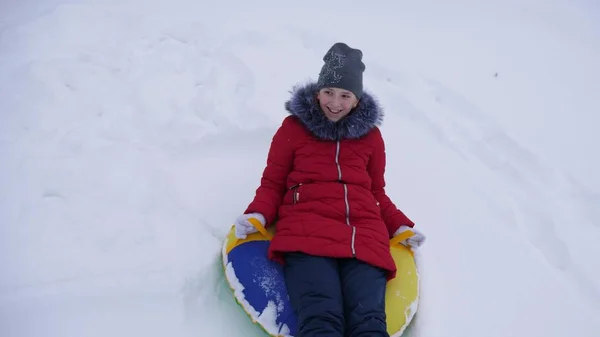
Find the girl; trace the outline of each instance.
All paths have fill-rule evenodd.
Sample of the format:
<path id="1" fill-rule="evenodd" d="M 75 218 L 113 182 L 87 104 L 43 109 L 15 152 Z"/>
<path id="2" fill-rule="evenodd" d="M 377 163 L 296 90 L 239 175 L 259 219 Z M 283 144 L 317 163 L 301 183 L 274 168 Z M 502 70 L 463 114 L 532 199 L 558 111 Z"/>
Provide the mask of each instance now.
<path id="1" fill-rule="evenodd" d="M 363 90 L 362 76 L 365 69 L 362 59 L 362 52 L 343 43 L 335 43 L 323 58 L 324 63 L 317 82 L 294 88 L 291 99 L 284 104 L 289 114 L 273 137 L 262 179 L 253 201 L 235 223 L 236 237 L 243 238 L 257 230 L 247 219 L 256 218 L 266 227 L 276 222 L 277 231 L 269 247 L 269 258 L 284 264 L 284 276 L 291 303 L 298 317 L 298 337 L 318 336 L 339 337 L 389 336 L 386 331 L 385 298 L 386 281 L 395 277 L 396 269 L 389 248 L 390 238 L 410 228 L 415 235 L 403 243 L 414 248 L 420 246 L 425 239 L 424 235 L 413 229 L 414 223 L 398 209 L 386 194 L 384 176 L 386 157 L 382 136 L 378 126 L 382 123 L 383 112 L 374 98 Z"/>

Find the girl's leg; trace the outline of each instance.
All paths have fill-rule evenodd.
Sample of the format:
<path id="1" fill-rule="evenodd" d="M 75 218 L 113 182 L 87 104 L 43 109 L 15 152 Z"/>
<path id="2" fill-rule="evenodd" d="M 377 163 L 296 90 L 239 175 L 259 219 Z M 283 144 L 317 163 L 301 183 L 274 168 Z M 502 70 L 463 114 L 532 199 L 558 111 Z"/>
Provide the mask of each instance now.
<path id="1" fill-rule="evenodd" d="M 385 307 L 385 297 L 387 281 L 385 271 L 356 259 L 340 260 L 340 269 L 341 281 L 344 297 L 344 308 L 346 315 L 346 337 L 389 337 L 387 330 Z"/>
<path id="2" fill-rule="evenodd" d="M 298 318 L 298 337 L 344 337 L 344 324 L 343 303 L 338 263 L 335 259 L 313 256 L 300 253 L 290 253 L 285 256 L 286 263 L 284 269 L 285 280 L 291 304 L 295 311 Z"/>

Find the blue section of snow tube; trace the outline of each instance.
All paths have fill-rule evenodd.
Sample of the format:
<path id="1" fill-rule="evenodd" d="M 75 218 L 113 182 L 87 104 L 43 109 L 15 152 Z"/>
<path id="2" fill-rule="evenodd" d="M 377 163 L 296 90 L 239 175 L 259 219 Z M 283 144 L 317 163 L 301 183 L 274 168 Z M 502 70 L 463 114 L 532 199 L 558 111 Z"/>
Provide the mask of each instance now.
<path id="1" fill-rule="evenodd" d="M 245 289 L 243 291 L 245 299 L 258 313 L 262 313 L 271 301 L 277 308 L 276 322 L 280 333 L 283 333 L 283 326 L 287 325 L 290 335 L 295 335 L 297 330 L 297 319 L 290 304 L 284 279 L 283 268 L 279 263 L 272 261 L 268 259 L 268 249 L 270 241 L 254 241 L 246 242 L 232 249 L 228 255 L 228 259 L 231 263 L 236 276 Z"/>

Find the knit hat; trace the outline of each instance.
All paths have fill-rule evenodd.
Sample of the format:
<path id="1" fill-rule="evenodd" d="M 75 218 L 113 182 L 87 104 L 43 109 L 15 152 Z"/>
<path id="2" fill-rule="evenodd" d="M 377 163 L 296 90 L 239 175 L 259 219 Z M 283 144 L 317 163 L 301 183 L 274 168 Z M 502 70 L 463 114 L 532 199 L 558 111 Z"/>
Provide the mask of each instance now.
<path id="1" fill-rule="evenodd" d="M 318 80 L 318 85 L 319 89 L 326 87 L 333 87 L 345 89 L 352 92 L 359 100 L 363 91 L 362 74 L 366 68 L 362 60 L 362 51 L 358 49 L 354 49 L 343 43 L 335 43 L 323 57 L 324 64 L 320 72 Z"/>

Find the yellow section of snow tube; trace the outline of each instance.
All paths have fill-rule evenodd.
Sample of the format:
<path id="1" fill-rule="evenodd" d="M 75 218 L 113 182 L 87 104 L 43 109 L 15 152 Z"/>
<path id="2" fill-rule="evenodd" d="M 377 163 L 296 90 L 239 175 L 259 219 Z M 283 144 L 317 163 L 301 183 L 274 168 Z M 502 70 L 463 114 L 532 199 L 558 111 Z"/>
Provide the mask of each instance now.
<path id="1" fill-rule="evenodd" d="M 396 277 L 388 282 L 386 290 L 386 305 L 387 327 L 388 334 L 392 337 L 400 337 L 414 316 L 418 308 L 419 290 L 419 277 L 413 252 L 408 248 L 400 243 L 414 234 L 409 230 L 394 238 L 390 242 L 390 250 L 397 269 Z M 234 228 L 232 227 L 224 244 L 223 253 L 226 256 L 233 248 L 246 242 L 255 241 L 264 241 L 271 240 L 275 232 L 274 226 L 266 230 L 257 219 L 249 219 L 260 232 L 248 235 L 246 239 L 238 239 L 235 237 Z M 282 336 L 278 334 L 270 334 L 273 336 Z"/>
<path id="2" fill-rule="evenodd" d="M 386 302 L 387 330 L 391 337 L 400 337 L 412 319 L 418 308 L 419 288 L 419 278 L 413 252 L 400 242 L 413 235 L 413 232 L 407 231 L 391 240 L 390 250 L 397 268 L 397 272 L 396 277 L 388 282 L 386 290 Z"/>

